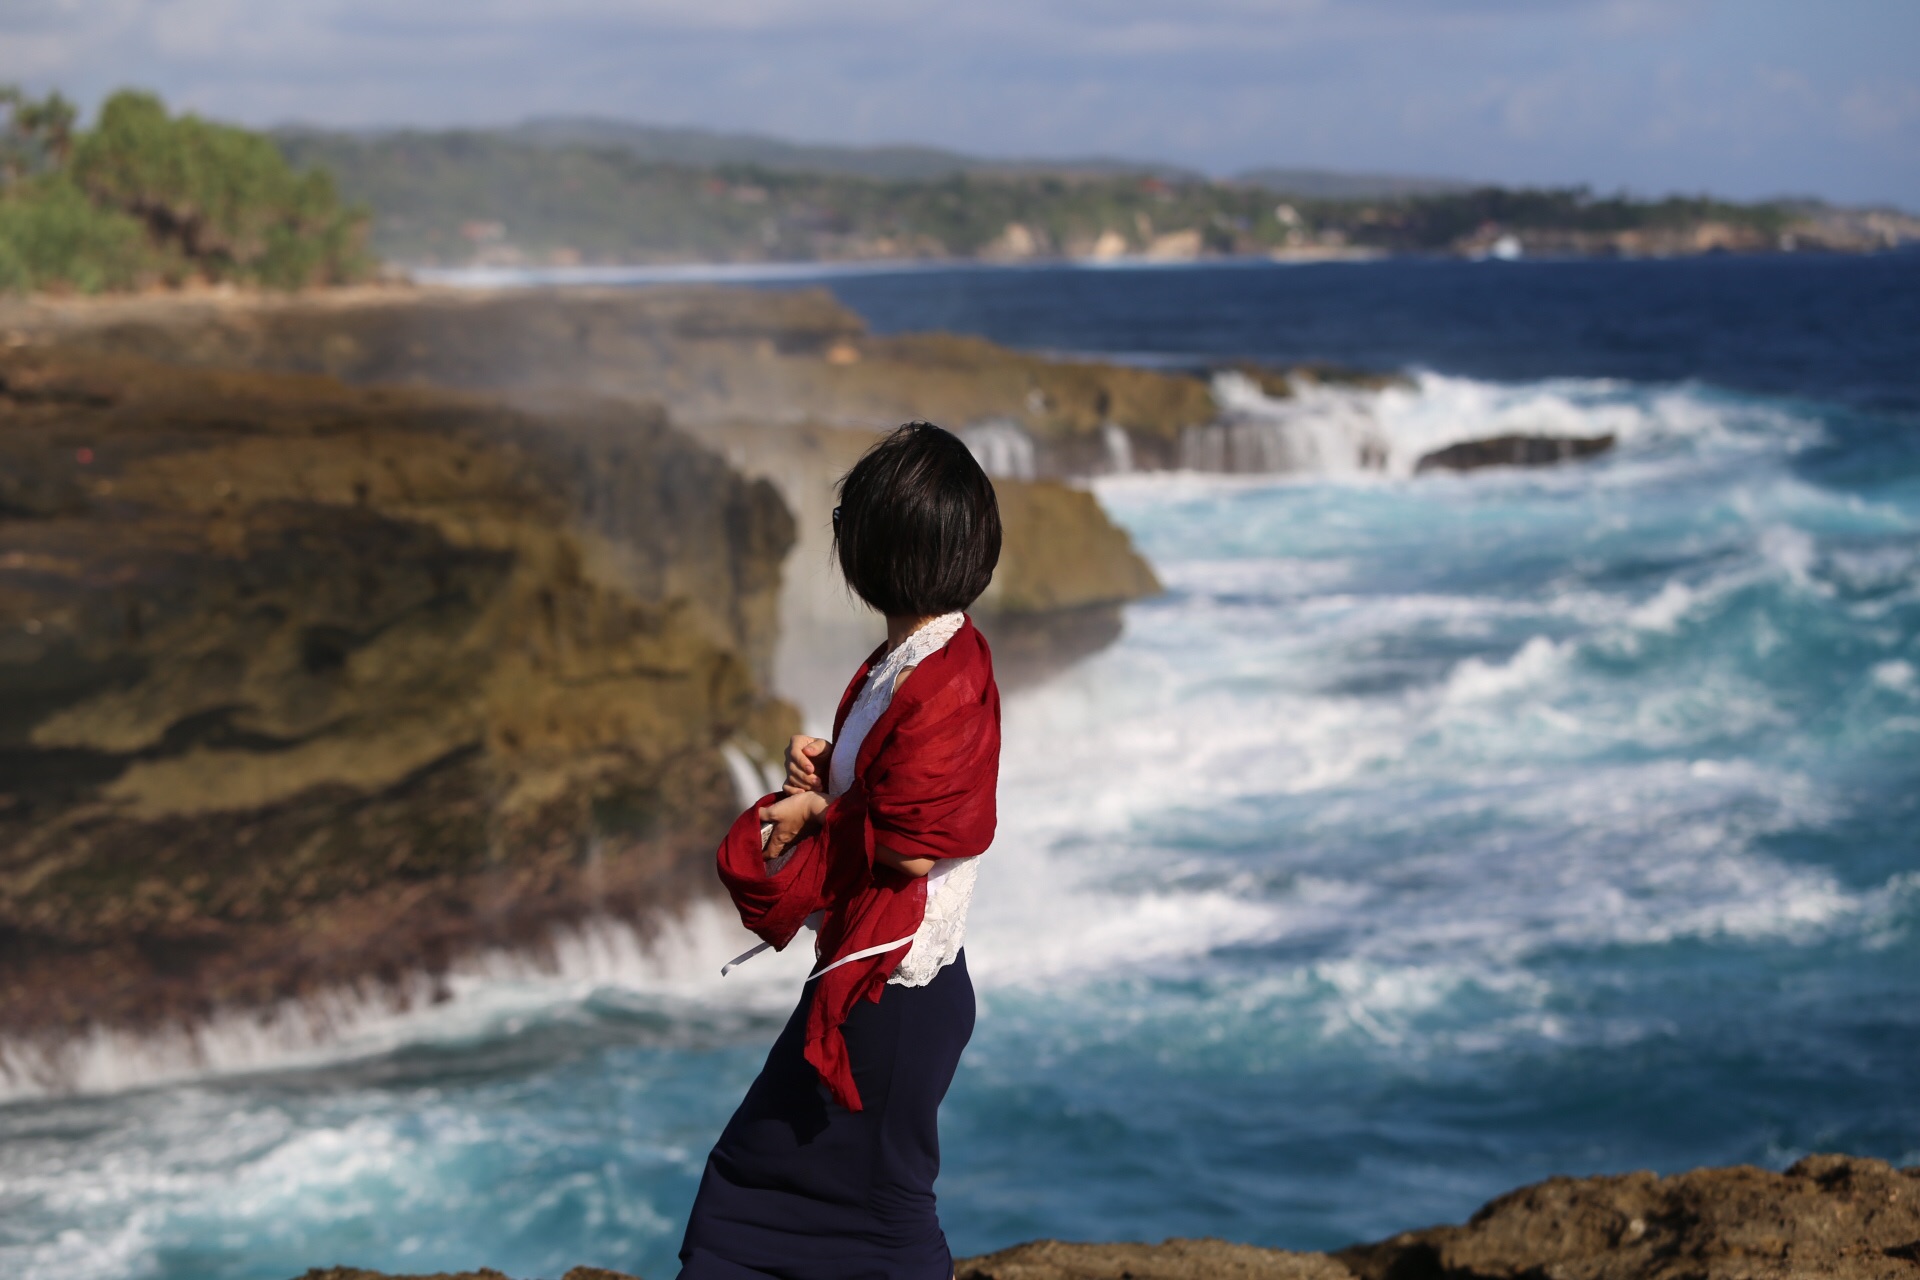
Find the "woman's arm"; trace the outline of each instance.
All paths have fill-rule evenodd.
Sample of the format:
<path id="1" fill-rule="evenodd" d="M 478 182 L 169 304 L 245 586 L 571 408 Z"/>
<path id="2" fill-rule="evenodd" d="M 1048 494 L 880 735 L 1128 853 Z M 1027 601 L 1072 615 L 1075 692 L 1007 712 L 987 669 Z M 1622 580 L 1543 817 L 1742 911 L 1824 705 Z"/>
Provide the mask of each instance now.
<path id="1" fill-rule="evenodd" d="M 772 823 L 774 828 L 765 846 L 764 856 L 772 862 L 815 822 L 828 805 L 828 799 L 817 792 L 803 791 L 759 810 L 758 815 L 762 822 Z M 875 847 L 876 861 L 914 877 L 925 877 L 935 865 L 935 859 L 923 857 L 906 857 L 884 847 Z"/>
<path id="2" fill-rule="evenodd" d="M 923 857 L 906 857 L 882 846 L 875 846 L 875 860 L 913 877 L 923 877 L 929 874 L 936 863 L 936 859 Z"/>

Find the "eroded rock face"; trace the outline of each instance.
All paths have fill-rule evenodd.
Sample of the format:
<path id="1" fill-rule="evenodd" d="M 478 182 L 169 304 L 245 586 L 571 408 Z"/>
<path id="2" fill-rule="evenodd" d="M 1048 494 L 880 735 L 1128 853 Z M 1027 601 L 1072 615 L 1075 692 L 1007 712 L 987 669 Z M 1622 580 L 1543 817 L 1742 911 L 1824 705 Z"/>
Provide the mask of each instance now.
<path id="1" fill-rule="evenodd" d="M 780 565 L 794 532 L 777 494 L 668 428 L 658 410 L 618 406 L 547 418 L 440 391 L 357 391 L 325 377 L 181 370 L 127 357 L 20 347 L 0 354 L 0 1033 L 58 1038 L 96 1023 L 137 1028 L 357 982 L 435 971 L 477 946 L 538 947 L 552 925 L 596 912 L 641 918 L 708 889 L 711 839 L 735 808 L 723 744 L 782 742 L 793 715 L 761 692 L 775 641 Z"/>

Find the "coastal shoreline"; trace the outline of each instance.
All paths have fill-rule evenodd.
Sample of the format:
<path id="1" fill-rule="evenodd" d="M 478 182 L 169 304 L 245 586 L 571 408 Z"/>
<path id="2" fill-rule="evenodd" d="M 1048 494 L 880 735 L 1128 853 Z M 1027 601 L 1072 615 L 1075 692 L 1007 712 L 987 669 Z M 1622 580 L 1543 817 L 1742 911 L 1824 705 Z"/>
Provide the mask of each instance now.
<path id="1" fill-rule="evenodd" d="M 609 264 L 547 266 L 529 265 L 395 266 L 395 276 L 422 286 L 480 290 L 534 287 L 618 287 L 663 284 L 703 284 L 804 282 L 873 275 L 978 271 L 1083 270 L 1093 272 L 1162 271 L 1172 269 L 1255 270 L 1263 268 L 1480 261 L 1504 265 L 1520 262 L 1561 264 L 1732 258 L 1772 260 L 1797 256 L 1884 256 L 1915 252 L 1910 244 L 1864 250 L 1806 250 L 1796 255 L 1774 250 L 1737 251 L 1717 248 L 1679 253 L 1533 253 L 1514 259 L 1443 252 L 1396 252 L 1362 249 L 1278 251 L 1269 254 L 1157 258 L 1141 255 L 1104 258 L 1039 257 L 1012 259 L 971 256 L 850 257 L 809 260 L 671 260 Z"/>

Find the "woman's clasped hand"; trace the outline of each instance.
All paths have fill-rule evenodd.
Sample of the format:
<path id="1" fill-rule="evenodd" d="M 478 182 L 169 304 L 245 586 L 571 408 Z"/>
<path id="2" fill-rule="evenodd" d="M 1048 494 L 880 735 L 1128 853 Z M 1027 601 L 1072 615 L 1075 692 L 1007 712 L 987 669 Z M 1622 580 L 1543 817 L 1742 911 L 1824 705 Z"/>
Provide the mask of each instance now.
<path id="1" fill-rule="evenodd" d="M 758 817 L 762 823 L 771 823 L 773 828 L 764 846 L 764 856 L 770 861 L 784 853 L 791 844 L 802 835 L 817 816 L 827 807 L 828 798 L 818 791 L 802 791 L 758 809 Z"/>
<path id="2" fill-rule="evenodd" d="M 791 738 L 786 757 L 786 778 L 783 789 L 789 796 L 808 791 L 827 793 L 827 781 L 821 774 L 832 757 L 832 743 L 828 740 L 798 733 Z"/>

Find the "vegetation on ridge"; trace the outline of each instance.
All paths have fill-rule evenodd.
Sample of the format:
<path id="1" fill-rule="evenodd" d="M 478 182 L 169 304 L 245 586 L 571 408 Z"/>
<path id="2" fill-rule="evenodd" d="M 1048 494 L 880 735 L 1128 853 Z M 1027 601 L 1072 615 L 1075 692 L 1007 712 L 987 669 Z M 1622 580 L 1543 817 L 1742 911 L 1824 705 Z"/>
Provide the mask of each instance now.
<path id="1" fill-rule="evenodd" d="M 296 172 L 266 135 L 185 115 L 170 116 L 158 97 L 126 90 L 107 99 L 92 130 L 76 131 L 77 111 L 57 93 L 36 101 L 15 88 L 2 88 L 0 103 L 0 291 L 46 289 L 92 292 L 195 282 L 227 282 L 283 288 L 347 282 L 365 275 L 373 264 L 362 248 L 367 214 L 341 204 L 329 175 L 322 171 Z"/>

